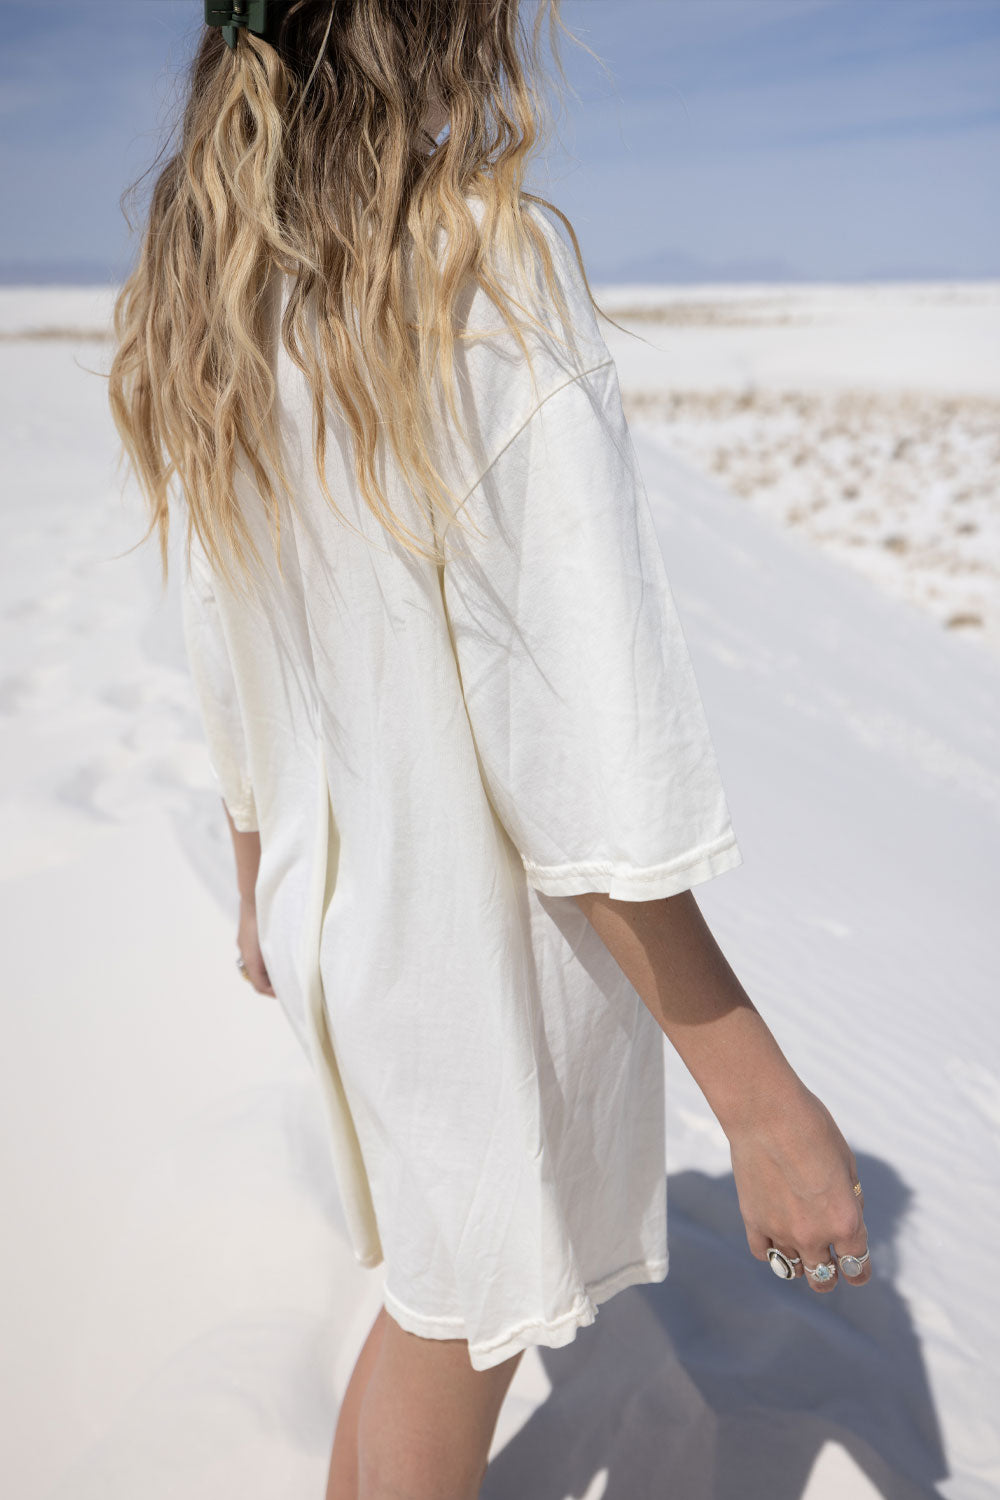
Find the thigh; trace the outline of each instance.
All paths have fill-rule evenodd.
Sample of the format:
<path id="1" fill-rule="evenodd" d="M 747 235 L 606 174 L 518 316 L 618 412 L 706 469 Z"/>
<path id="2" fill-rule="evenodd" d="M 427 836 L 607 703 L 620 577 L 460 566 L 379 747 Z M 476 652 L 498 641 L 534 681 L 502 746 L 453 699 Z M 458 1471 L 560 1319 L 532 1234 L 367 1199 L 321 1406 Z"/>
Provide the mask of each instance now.
<path id="1" fill-rule="evenodd" d="M 524 1351 L 488 1370 L 478 1371 L 473 1368 L 469 1356 L 467 1340 L 461 1339 L 439 1339 L 420 1336 L 403 1329 L 387 1312 L 379 1357 L 387 1373 L 410 1391 L 413 1404 L 422 1406 L 449 1405 L 457 1416 L 460 1410 L 469 1424 L 482 1426 L 488 1423 L 491 1437 L 500 1408 Z"/>
<path id="2" fill-rule="evenodd" d="M 430 1339 L 405 1330 L 388 1314 L 360 1419 L 361 1494 L 391 1493 L 396 1485 L 407 1494 L 434 1496 L 476 1494 L 486 1467 L 499 1413 L 523 1352 L 486 1371 L 472 1368 L 466 1339 Z"/>

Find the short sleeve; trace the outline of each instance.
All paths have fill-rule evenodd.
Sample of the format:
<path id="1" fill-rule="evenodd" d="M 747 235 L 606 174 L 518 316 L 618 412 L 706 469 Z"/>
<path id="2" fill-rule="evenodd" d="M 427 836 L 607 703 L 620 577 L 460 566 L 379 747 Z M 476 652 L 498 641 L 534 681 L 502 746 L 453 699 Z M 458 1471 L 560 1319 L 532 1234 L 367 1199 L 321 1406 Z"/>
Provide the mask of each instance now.
<path id="1" fill-rule="evenodd" d="M 490 466 L 462 508 L 462 530 L 449 526 L 441 584 L 467 711 L 487 794 L 521 858 L 530 885 L 556 897 L 594 891 L 627 901 L 673 895 L 742 864 L 694 671 L 676 610 L 622 404 L 616 367 L 610 358 L 551 391 Z"/>
<path id="2" fill-rule="evenodd" d="M 187 655 L 206 740 L 210 766 L 235 827 L 243 832 L 256 831 L 259 825 L 248 765 L 246 741 L 237 691 L 209 567 L 192 544 L 189 561 L 183 569 L 182 594 L 182 622 Z"/>

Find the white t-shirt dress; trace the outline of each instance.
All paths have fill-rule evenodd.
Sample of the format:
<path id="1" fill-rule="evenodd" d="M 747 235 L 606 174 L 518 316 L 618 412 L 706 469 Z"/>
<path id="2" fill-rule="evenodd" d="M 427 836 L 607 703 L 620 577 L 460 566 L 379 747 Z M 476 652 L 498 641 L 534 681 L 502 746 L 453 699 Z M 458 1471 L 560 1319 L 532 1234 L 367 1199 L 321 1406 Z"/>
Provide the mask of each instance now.
<path id="1" fill-rule="evenodd" d="M 238 499 L 265 558 L 262 601 L 248 606 L 215 575 L 195 543 L 184 578 L 183 627 L 211 765 L 236 827 L 261 833 L 256 897 L 261 948 L 278 1000 L 312 1062 L 328 1120 L 332 1158 L 356 1259 L 365 1267 L 385 1263 L 384 1304 L 403 1328 L 430 1338 L 467 1338 L 472 1367 L 484 1371 L 531 1344 L 565 1345 L 616 1290 L 667 1275 L 663 1035 L 571 896 L 592 890 L 635 901 L 678 894 L 742 863 L 705 717 L 621 403 L 618 379 L 564 231 L 545 209 L 526 206 L 546 235 L 571 315 L 567 326 L 547 302 L 528 337 L 536 381 L 493 305 L 477 288 L 464 299 L 456 375 L 468 447 L 442 429 L 434 437 L 442 469 L 462 497 L 465 529 L 441 526 L 447 560 L 440 567 L 414 556 L 384 530 L 358 495 L 345 423 L 330 406 L 326 479 L 349 525 L 326 502 L 313 469 L 311 391 L 276 339 L 274 359 L 283 439 L 296 499 L 282 519 L 282 578 L 273 562 L 262 505 L 247 468 L 236 474 Z M 386 455 L 379 472 L 395 511 L 420 534 L 420 511 Z"/>

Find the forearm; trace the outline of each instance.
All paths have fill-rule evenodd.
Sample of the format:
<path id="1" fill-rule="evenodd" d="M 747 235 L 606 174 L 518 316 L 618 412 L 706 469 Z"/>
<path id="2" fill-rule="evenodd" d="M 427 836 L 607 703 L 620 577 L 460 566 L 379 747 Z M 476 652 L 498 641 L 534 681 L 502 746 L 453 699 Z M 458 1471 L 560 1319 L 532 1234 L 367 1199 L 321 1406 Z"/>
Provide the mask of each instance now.
<path id="1" fill-rule="evenodd" d="M 260 837 L 258 831 L 244 832 L 237 829 L 223 799 L 223 806 L 232 839 L 237 878 L 237 884 L 241 902 L 246 906 L 251 907 L 255 906 L 255 885 L 259 867 L 261 850 Z"/>
<path id="2" fill-rule="evenodd" d="M 763 1119 L 804 1087 L 721 951 L 690 890 L 668 898 L 645 902 L 613 900 L 604 893 L 588 893 L 574 898 L 692 1074 L 728 1136 Z"/>
<path id="3" fill-rule="evenodd" d="M 274 996 L 275 992 L 271 984 L 260 946 L 257 922 L 255 888 L 260 861 L 261 850 L 260 837 L 257 831 L 241 831 L 237 830 L 223 798 L 223 804 L 232 839 L 240 903 L 239 926 L 237 940 L 246 975 L 258 991 Z"/>

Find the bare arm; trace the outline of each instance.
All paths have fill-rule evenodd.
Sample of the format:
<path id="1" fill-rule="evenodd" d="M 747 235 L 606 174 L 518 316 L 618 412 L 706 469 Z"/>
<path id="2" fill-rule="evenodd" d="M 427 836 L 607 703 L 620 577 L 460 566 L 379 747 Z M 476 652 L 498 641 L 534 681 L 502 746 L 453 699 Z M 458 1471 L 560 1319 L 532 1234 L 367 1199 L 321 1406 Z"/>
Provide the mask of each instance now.
<path id="1" fill-rule="evenodd" d="M 264 994 L 274 994 L 259 945 L 255 897 L 255 887 L 260 861 L 261 849 L 259 831 L 238 831 L 224 799 L 222 803 L 232 839 L 240 904 L 239 924 L 237 942 L 250 979 L 256 989 Z"/>
<path id="2" fill-rule="evenodd" d="M 693 1075 L 727 1135 L 781 1104 L 803 1087 L 715 940 L 690 890 L 671 897 L 645 902 L 613 900 L 604 894 L 590 893 L 574 898 Z"/>
<path id="3" fill-rule="evenodd" d="M 751 1252 L 762 1260 L 769 1244 L 800 1255 L 809 1266 L 828 1259 L 831 1242 L 839 1254 L 862 1254 L 867 1242 L 861 1200 L 851 1189 L 858 1176 L 855 1157 L 827 1109 L 794 1072 L 765 1022 L 730 967 L 689 890 L 671 897 L 644 902 L 614 900 L 602 893 L 579 894 L 575 900 L 689 1069 L 729 1139 L 734 1176 Z M 871 1276 L 869 1261 L 852 1284 L 863 1284 Z M 808 1277 L 815 1290 L 826 1290 L 835 1283 L 820 1284 Z"/>

